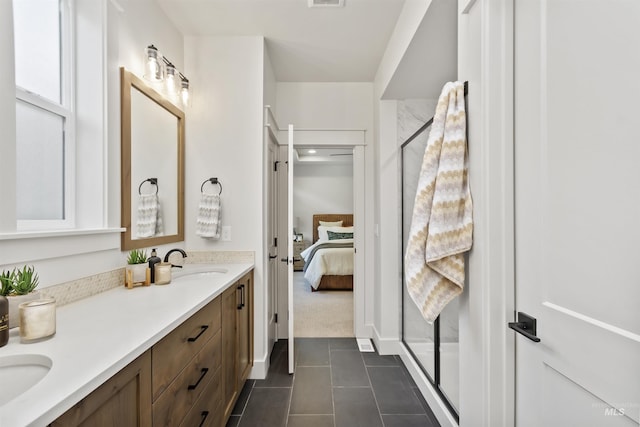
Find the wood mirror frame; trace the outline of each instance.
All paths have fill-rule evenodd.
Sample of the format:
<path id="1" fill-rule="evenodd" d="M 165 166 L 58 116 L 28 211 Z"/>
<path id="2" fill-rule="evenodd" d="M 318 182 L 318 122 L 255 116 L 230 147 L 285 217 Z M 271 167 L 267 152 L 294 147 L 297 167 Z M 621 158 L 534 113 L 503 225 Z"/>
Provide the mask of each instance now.
<path id="1" fill-rule="evenodd" d="M 185 142 L 185 117 L 184 112 L 170 102 L 148 85 L 144 81 L 122 67 L 120 71 L 121 83 L 121 223 L 124 230 L 121 236 L 121 250 L 127 250 L 183 241 L 184 237 L 184 164 Z M 132 90 L 137 90 L 166 111 L 176 117 L 177 121 L 176 149 L 177 175 L 177 192 L 176 196 L 177 206 L 177 234 L 140 238 L 134 238 L 132 231 L 132 220 L 134 216 L 132 198 L 132 117 L 131 105 Z"/>

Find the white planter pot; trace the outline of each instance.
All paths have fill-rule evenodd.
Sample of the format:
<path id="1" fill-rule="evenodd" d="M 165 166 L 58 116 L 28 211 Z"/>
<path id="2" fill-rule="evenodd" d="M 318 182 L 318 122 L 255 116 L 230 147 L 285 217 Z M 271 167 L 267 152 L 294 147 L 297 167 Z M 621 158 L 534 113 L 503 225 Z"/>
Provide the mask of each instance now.
<path id="1" fill-rule="evenodd" d="M 126 267 L 127 272 L 131 270 L 134 283 L 142 282 L 146 282 L 146 271 L 148 267 L 148 264 L 145 263 L 141 264 L 128 264 Z"/>
<path id="2" fill-rule="evenodd" d="M 35 291 L 25 295 L 6 296 L 9 303 L 9 328 L 11 329 L 19 326 L 19 304 L 25 302 L 36 300 L 41 298 L 39 291 Z"/>

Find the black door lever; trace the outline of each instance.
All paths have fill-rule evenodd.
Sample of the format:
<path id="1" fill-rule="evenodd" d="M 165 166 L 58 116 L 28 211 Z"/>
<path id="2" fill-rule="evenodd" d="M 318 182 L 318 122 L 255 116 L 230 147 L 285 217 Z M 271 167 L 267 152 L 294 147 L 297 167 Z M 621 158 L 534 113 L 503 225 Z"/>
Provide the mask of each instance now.
<path id="1" fill-rule="evenodd" d="M 508 327 L 523 335 L 529 339 L 535 342 L 540 342 L 541 340 L 536 335 L 536 319 L 522 312 L 517 312 L 517 322 L 509 322 Z"/>

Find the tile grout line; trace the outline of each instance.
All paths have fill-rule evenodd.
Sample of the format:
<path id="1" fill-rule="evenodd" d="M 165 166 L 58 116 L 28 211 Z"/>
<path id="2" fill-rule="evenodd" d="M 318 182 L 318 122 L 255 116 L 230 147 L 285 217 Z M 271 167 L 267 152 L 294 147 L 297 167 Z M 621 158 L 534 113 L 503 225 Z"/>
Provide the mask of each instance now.
<path id="1" fill-rule="evenodd" d="M 364 357 L 362 356 L 362 352 L 359 353 L 362 359 L 370 386 L 371 392 L 374 398 L 375 403 L 377 408 L 382 427 L 386 426 L 385 425 L 381 410 L 373 387 L 368 368 L 364 360 Z M 375 351 L 377 355 L 377 348 Z"/>
<path id="2" fill-rule="evenodd" d="M 296 372 L 298 367 L 297 364 L 298 358 L 296 357 L 295 342 L 294 340 L 294 370 L 293 374 L 287 374 L 292 376 L 290 389 L 289 398 L 287 409 L 285 415 L 285 427 L 287 427 L 290 415 L 290 411 L 292 400 L 294 389 Z M 288 351 L 287 353 L 287 359 L 288 357 Z M 288 373 L 288 366 L 287 371 Z M 295 341 L 295 336 L 294 339 Z"/>
<path id="3" fill-rule="evenodd" d="M 332 374 L 332 365 L 331 342 L 332 341 L 328 340 L 329 360 L 329 373 L 330 377 L 331 397 L 332 404 L 333 420 L 333 427 L 336 427 L 335 400 L 334 395 L 333 377 Z"/>

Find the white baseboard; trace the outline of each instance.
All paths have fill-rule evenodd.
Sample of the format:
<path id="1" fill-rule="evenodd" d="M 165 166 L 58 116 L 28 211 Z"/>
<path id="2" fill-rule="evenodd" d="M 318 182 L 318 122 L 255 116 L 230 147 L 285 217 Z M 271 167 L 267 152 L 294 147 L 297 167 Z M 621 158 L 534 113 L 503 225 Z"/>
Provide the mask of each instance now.
<path id="1" fill-rule="evenodd" d="M 390 355 L 401 354 L 402 350 L 400 340 L 393 338 L 382 338 L 375 327 L 372 328 L 372 338 L 377 350 L 380 355 Z"/>
<path id="2" fill-rule="evenodd" d="M 269 370 L 270 364 L 270 354 L 266 354 L 263 358 L 257 359 L 254 356 L 254 364 L 251 371 L 249 375 L 249 379 L 266 379 Z"/>
<path id="3" fill-rule="evenodd" d="M 399 353 L 402 360 L 422 394 L 427 403 L 432 410 L 438 421 L 442 427 L 458 427 L 458 424 L 448 410 L 444 403 L 439 396 L 436 391 L 408 351 L 403 343 L 399 343 L 401 350 Z"/>

